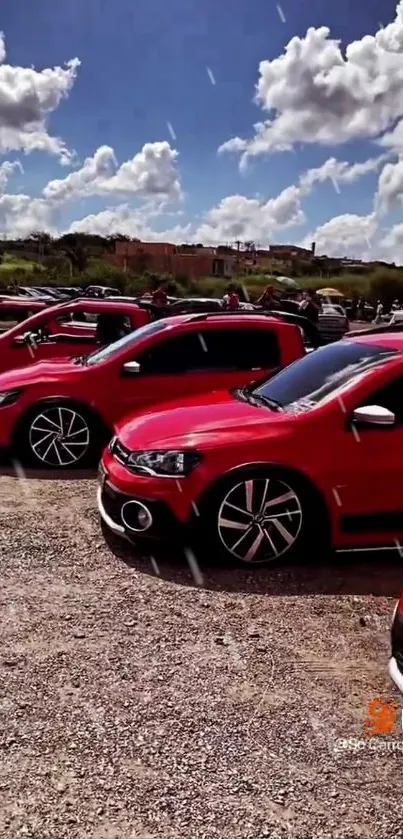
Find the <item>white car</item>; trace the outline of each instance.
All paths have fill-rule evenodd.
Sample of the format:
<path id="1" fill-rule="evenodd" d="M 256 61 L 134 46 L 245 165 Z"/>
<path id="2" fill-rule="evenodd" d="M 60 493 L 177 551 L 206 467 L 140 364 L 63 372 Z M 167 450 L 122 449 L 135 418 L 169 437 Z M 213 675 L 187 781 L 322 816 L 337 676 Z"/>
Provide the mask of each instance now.
<path id="1" fill-rule="evenodd" d="M 341 339 L 349 330 L 349 323 L 346 312 L 342 306 L 338 304 L 333 304 L 323 303 L 319 314 L 318 327 L 322 343 L 329 343 Z"/>

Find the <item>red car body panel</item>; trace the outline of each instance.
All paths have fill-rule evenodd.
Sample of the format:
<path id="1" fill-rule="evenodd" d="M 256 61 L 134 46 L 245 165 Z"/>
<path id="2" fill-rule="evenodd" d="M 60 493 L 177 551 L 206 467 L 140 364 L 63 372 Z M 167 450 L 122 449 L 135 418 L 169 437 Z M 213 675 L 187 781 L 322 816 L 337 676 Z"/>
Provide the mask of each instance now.
<path id="1" fill-rule="evenodd" d="M 15 404 L 0 407 L 0 447 L 8 447 L 13 439 L 13 431 L 19 418 L 33 405 L 45 399 L 68 399 L 94 410 L 112 433 L 114 424 L 127 414 L 151 408 L 160 402 L 244 385 L 273 372 L 274 368 L 234 370 L 199 369 L 179 374 L 128 375 L 122 376 L 123 365 L 160 345 L 163 341 L 201 332 L 206 335 L 237 328 L 242 334 L 245 330 L 258 329 L 277 342 L 280 365 L 284 367 L 304 354 L 302 335 L 298 327 L 269 317 L 258 315 L 246 318 L 241 315 L 228 316 L 214 315 L 202 323 L 194 323 L 194 316 L 178 316 L 150 324 L 144 335 L 141 330 L 128 339 L 129 343 L 121 349 L 108 348 L 108 357 L 96 364 L 86 366 L 65 359 L 39 362 L 30 366 L 0 374 L 0 392 L 22 388 L 22 392 Z M 97 301 L 90 301 L 93 307 L 106 305 Z M 135 340 L 135 352 L 131 347 Z"/>
<path id="2" fill-rule="evenodd" d="M 95 317 L 99 314 L 116 314 L 125 316 L 130 319 L 131 328 L 135 330 L 149 321 L 148 312 L 134 304 L 96 300 L 79 300 L 52 306 L 41 304 L 36 313 L 27 319 L 0 335 L 0 372 L 22 367 L 41 360 L 80 355 L 87 353 L 96 348 L 96 328 L 94 323 L 69 322 L 68 318 L 83 311 Z M 38 342 L 35 347 L 17 343 L 19 339 L 27 332 L 35 333 L 44 327 L 50 335 L 50 340 Z"/>
<path id="3" fill-rule="evenodd" d="M 227 392 L 206 394 L 160 406 L 152 412 L 127 418 L 116 425 L 116 432 L 120 443 L 131 451 L 190 450 L 202 453 L 202 461 L 187 478 L 156 477 L 131 472 L 114 457 L 108 449 L 103 453 L 102 468 L 112 486 L 120 492 L 142 499 L 163 501 L 181 524 L 190 521 L 194 507 L 214 481 L 236 467 L 259 463 L 275 464 L 294 470 L 309 479 L 320 492 L 328 510 L 333 546 L 338 549 L 391 544 L 403 539 L 403 499 L 402 480 L 403 422 L 390 429 L 368 427 L 357 437 L 346 422 L 358 404 L 372 404 L 371 395 L 401 375 L 403 392 L 403 337 L 396 334 L 366 336 L 346 340 L 398 350 L 398 355 L 334 391 L 314 407 L 299 414 L 279 413 L 241 401 Z M 401 525 L 367 532 L 346 532 L 345 521 L 354 517 L 401 513 Z"/>

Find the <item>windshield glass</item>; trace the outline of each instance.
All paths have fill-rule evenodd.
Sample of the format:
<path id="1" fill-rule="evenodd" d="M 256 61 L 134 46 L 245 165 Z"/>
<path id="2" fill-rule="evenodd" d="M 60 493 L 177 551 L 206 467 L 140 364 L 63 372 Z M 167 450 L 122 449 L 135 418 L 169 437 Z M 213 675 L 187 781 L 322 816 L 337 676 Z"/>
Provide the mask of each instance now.
<path id="1" fill-rule="evenodd" d="M 345 341 L 332 344 L 310 353 L 252 391 L 254 396 L 275 402 L 282 409 L 291 413 L 298 413 L 308 410 L 361 373 L 390 358 L 400 354 L 397 350 L 387 350 L 383 347 Z"/>
<path id="2" fill-rule="evenodd" d="M 138 344 L 149 335 L 163 330 L 168 326 L 168 322 L 164 320 L 158 320 L 145 325 L 132 332 L 113 343 L 91 353 L 86 357 L 85 362 L 88 365 L 94 365 L 111 358 L 122 350 L 131 348 L 134 352 Z"/>

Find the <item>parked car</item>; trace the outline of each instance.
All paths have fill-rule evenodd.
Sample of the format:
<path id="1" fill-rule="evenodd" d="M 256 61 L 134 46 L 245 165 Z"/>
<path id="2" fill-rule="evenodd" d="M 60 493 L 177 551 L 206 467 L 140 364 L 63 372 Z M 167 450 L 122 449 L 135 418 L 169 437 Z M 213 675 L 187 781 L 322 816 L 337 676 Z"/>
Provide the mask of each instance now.
<path id="1" fill-rule="evenodd" d="M 98 506 L 106 530 L 135 543 L 170 539 L 197 548 L 204 543 L 211 555 L 249 564 L 270 563 L 314 554 L 321 560 L 330 546 L 336 550 L 391 544 L 403 537 L 403 501 L 401 488 L 403 429 L 403 337 L 397 333 L 349 338 L 311 352 L 273 377 L 255 385 L 199 394 L 163 405 L 143 415 L 134 413 L 116 425 L 116 433 L 101 461 Z"/>
<path id="2" fill-rule="evenodd" d="M 341 339 L 349 330 L 349 321 L 346 312 L 340 304 L 331 304 L 323 303 L 319 314 L 318 327 L 322 343 L 324 344 Z"/>
<path id="3" fill-rule="evenodd" d="M 17 296 L 0 296 L 0 333 L 10 329 L 26 320 L 36 313 L 44 310 L 48 305 L 46 301 L 21 298 Z M 1 355 L 0 357 L 0 366 L 1 364 Z"/>
<path id="4" fill-rule="evenodd" d="M 112 287 L 92 285 L 85 288 L 82 292 L 82 296 L 86 297 L 97 298 L 106 298 L 112 296 L 120 296 L 120 292 L 118 288 Z"/>
<path id="5" fill-rule="evenodd" d="M 4 307 L 5 313 L 12 317 L 19 312 L 37 311 L 25 320 L 21 319 L 7 331 L 0 335 L 0 372 L 23 366 L 37 361 L 87 353 L 103 344 L 114 342 L 120 335 L 123 327 L 128 333 L 150 321 L 147 311 L 135 304 L 119 303 L 100 300 L 80 300 L 49 306 L 42 303 L 28 302 L 18 307 L 16 300 L 9 309 L 7 303 Z M 0 314 L 2 305 L 0 301 Z"/>
<path id="6" fill-rule="evenodd" d="M 21 459 L 36 465 L 60 468 L 87 464 L 99 458 L 103 445 L 113 434 L 115 423 L 130 412 L 147 409 L 161 401 L 236 387 L 242 387 L 292 362 L 305 352 L 300 328 L 279 319 L 258 315 L 237 315 L 178 316 L 149 323 L 111 345 L 77 358 L 44 361 L 0 375 L 0 447 L 13 449 Z"/>

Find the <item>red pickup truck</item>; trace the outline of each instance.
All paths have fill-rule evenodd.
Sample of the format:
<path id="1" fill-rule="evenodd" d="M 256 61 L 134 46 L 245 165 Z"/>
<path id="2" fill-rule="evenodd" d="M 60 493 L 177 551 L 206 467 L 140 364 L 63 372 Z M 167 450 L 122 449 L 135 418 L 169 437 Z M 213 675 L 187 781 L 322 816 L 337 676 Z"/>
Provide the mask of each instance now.
<path id="1" fill-rule="evenodd" d="M 147 411 L 159 403 L 203 393 L 240 387 L 270 375 L 301 357 L 305 351 L 301 329 L 281 318 L 252 313 L 247 315 L 236 313 L 176 316 L 150 322 L 112 344 L 100 347 L 88 355 L 69 359 L 52 359 L 0 374 L 0 447 L 14 449 L 16 456 L 38 466 L 60 468 L 89 464 L 98 458 L 102 447 L 113 434 L 115 423 L 130 413 Z M 75 303 L 57 308 L 69 313 L 75 310 Z M 95 300 L 91 305 L 95 307 L 105 305 Z M 46 347 L 46 339 L 39 347 Z M 21 343 L 22 351 L 28 348 Z"/>
<path id="2" fill-rule="evenodd" d="M 88 353 L 107 343 L 111 343 L 126 333 L 131 332 L 150 321 L 149 312 L 134 303 L 111 302 L 107 300 L 82 299 L 52 306 L 35 302 L 12 303 L 12 308 L 6 302 L 3 315 L 14 316 L 13 327 L 0 335 L 0 373 L 4 371 L 47 359 L 76 356 Z M 23 313 L 31 310 L 31 316 L 24 320 Z M 0 322 L 2 315 L 2 301 L 0 301 Z"/>

